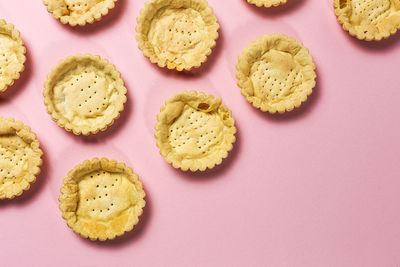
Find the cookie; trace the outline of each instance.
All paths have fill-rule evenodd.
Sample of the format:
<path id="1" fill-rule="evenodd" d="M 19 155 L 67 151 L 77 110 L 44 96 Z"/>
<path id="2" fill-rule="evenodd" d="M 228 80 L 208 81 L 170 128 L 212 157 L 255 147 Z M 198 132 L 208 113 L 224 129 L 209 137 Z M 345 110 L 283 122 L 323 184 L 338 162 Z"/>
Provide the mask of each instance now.
<path id="1" fill-rule="evenodd" d="M 77 135 L 81 134 L 85 135 L 94 134 L 101 130 L 103 131 L 117 119 L 120 113 L 124 109 L 124 104 L 127 100 L 126 95 L 127 90 L 119 72 L 108 61 L 97 56 L 88 55 L 77 55 L 60 61 L 58 65 L 48 74 L 44 92 L 43 91 L 45 105 L 47 106 L 47 111 L 57 123 L 68 131 L 72 131 Z"/>
<path id="2" fill-rule="evenodd" d="M 264 112 L 276 113 L 277 112 L 282 113 L 293 110 L 295 107 L 299 107 L 307 98 L 311 94 L 316 82 L 315 64 L 307 48 L 303 47 L 302 43 L 298 42 L 294 39 L 283 35 L 274 34 L 270 35 L 266 35 L 249 44 L 243 51 L 238 60 L 237 69 L 238 86 L 241 88 L 241 92 L 248 102 L 253 104 L 253 106 L 260 109 Z"/>
<path id="3" fill-rule="evenodd" d="M 204 171 L 207 168 L 213 168 L 216 164 L 221 164 L 222 160 L 228 156 L 228 152 L 232 150 L 236 132 L 235 121 L 231 116 L 231 112 L 227 107 L 223 105 L 221 98 L 215 98 L 211 95 L 206 95 L 192 91 L 190 92 L 183 92 L 174 96 L 165 103 L 157 117 L 158 122 L 155 127 L 156 132 L 155 136 L 160 153 L 168 163 L 172 163 L 173 167 L 182 169 L 184 171 L 190 170 L 194 172 L 198 170 Z"/>
<path id="4" fill-rule="evenodd" d="M 274 6 L 278 6 L 287 2 L 287 0 L 247 0 L 248 3 L 256 5 L 257 7 L 261 7 L 263 6 L 268 8 L 269 7 Z"/>
<path id="5" fill-rule="evenodd" d="M 63 185 L 59 199 L 63 218 L 67 221 L 67 225 L 76 233 L 87 239 L 103 241 L 114 238 L 132 230 L 139 220 L 139 216 L 143 214 L 143 209 L 146 203 L 144 199 L 145 193 L 139 180 L 137 175 L 133 173 L 132 169 L 123 164 L 113 160 L 95 158 L 90 161 L 87 160 L 77 166 L 68 173 L 68 177 L 63 180 Z"/>
<path id="6" fill-rule="evenodd" d="M 25 54 L 27 49 L 24 46 L 24 42 L 20 36 L 20 32 L 16 30 L 12 24 L 7 24 L 4 20 L 0 20 L 0 92 L 4 92 L 9 86 L 13 85 L 15 80 L 16 80 L 20 77 L 20 73 L 24 70 L 24 64 L 26 60 Z"/>
<path id="7" fill-rule="evenodd" d="M 110 9 L 114 9 L 116 0 L 43 0 L 44 5 L 47 6 L 48 12 L 52 13 L 55 18 L 60 20 L 64 24 L 68 24 L 72 26 L 78 25 L 83 26 L 87 23 L 91 24 L 97 21 L 101 20 L 102 16 L 107 15 Z"/>
<path id="8" fill-rule="evenodd" d="M 42 163 L 41 157 L 43 153 L 40 148 L 40 144 L 35 134 L 31 132 L 29 127 L 22 124 L 22 122 L 11 119 L 7 119 L 0 117 L 0 199 L 11 199 L 22 194 L 24 190 L 28 190 L 31 183 L 35 182 L 37 176 L 40 172 L 40 167 Z"/>
<path id="9" fill-rule="evenodd" d="M 218 36 L 219 25 L 212 9 L 205 0 L 149 0 L 141 11 L 137 20 L 138 24 L 136 28 L 138 45 L 143 52 L 144 56 L 148 57 L 152 63 L 157 63 L 159 67 L 166 67 L 169 69 L 175 69 L 179 71 L 200 67 L 200 65 L 206 61 L 216 43 Z"/>
<path id="10" fill-rule="evenodd" d="M 344 30 L 348 31 L 353 36 L 361 40 L 365 40 L 369 41 L 373 40 L 378 41 L 388 37 L 396 32 L 400 27 L 400 0 L 334 0 L 334 7 L 335 13 L 340 24 L 342 24 Z"/>

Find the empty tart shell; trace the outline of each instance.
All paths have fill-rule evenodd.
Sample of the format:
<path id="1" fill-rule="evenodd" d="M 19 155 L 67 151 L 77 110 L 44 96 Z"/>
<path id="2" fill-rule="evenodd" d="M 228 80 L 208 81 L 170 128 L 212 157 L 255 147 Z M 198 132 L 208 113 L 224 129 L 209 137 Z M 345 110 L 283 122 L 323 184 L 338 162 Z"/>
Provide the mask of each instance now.
<path id="1" fill-rule="evenodd" d="M 206 94 L 193 91 L 189 92 L 186 91 L 174 96 L 165 103 L 157 117 L 158 122 L 155 127 L 156 131 L 155 136 L 160 153 L 168 163 L 172 164 L 174 168 L 179 168 L 184 171 L 190 170 L 194 172 L 198 170 L 203 171 L 216 165 L 221 164 L 222 160 L 228 156 L 228 152 L 232 150 L 236 132 L 235 121 L 232 117 L 231 112 L 226 106 L 222 104 L 222 100 Z"/>
<path id="2" fill-rule="evenodd" d="M 131 231 L 138 222 L 146 203 L 144 199 L 145 193 L 137 175 L 133 173 L 132 169 L 123 164 L 113 160 L 95 158 L 90 161 L 86 160 L 68 173 L 68 177 L 64 178 L 59 199 L 60 203 L 59 207 L 62 212 L 62 217 L 67 221 L 67 225 L 76 233 L 93 241 L 98 240 L 103 241 L 117 237 L 122 235 L 126 232 Z"/>
<path id="3" fill-rule="evenodd" d="M 216 43 L 218 36 L 219 25 L 212 9 L 205 0 L 151 0 L 146 2 L 145 7 L 141 10 L 140 15 L 137 20 L 138 24 L 136 28 L 138 45 L 143 52 L 144 56 L 148 57 L 152 63 L 157 63 L 159 67 L 166 67 L 169 69 L 175 69 L 179 71 L 200 67 L 200 65 L 206 61 Z"/>
<path id="4" fill-rule="evenodd" d="M 316 84 L 315 80 L 316 76 L 313 58 L 309 53 L 308 49 L 294 39 L 283 35 L 274 34 L 270 35 L 266 35 L 249 44 L 243 51 L 238 60 L 237 69 L 238 86 L 241 88 L 242 95 L 245 96 L 247 101 L 264 112 L 276 113 L 277 112 L 282 113 L 293 110 L 296 107 L 300 107 L 302 102 L 306 101 Z"/>
<path id="5" fill-rule="evenodd" d="M 256 5 L 257 7 L 261 7 L 263 6 L 268 8 L 269 7 L 276 6 L 274 7 L 281 5 L 281 4 L 285 4 L 287 1 L 288 0 L 247 0 L 248 3 Z"/>
<path id="6" fill-rule="evenodd" d="M 11 119 L 7 119 L 0 117 L 0 199 L 11 199 L 22 194 L 24 190 L 28 190 L 31 183 L 35 182 L 37 176 L 40 172 L 40 166 L 42 165 L 42 161 L 41 157 L 43 153 L 40 148 L 40 144 L 33 132 L 31 132 L 29 127 L 22 124 L 22 122 Z"/>
<path id="7" fill-rule="evenodd" d="M 335 13 L 340 24 L 342 24 L 344 30 L 348 31 L 353 36 L 361 40 L 365 40 L 369 41 L 373 40 L 378 41 L 387 38 L 391 35 L 395 34 L 400 27 L 400 0 L 377 0 L 371 1 L 363 0 L 365 1 L 357 0 L 334 0 L 334 7 Z"/>
<path id="8" fill-rule="evenodd" d="M 48 12 L 52 13 L 54 18 L 60 20 L 64 24 L 68 24 L 72 26 L 78 25 L 83 26 L 87 24 L 87 23 L 91 24 L 97 21 L 101 20 L 102 16 L 107 15 L 109 11 L 115 7 L 115 2 L 118 0 L 43 0 L 44 5 L 47 7 Z"/>
<path id="9" fill-rule="evenodd" d="M 24 69 L 24 64 L 26 60 L 25 53 L 26 55 L 26 49 L 23 41 L 18 30 L 16 30 L 12 24 L 7 24 L 4 20 L 0 20 L 0 92 L 4 92 L 9 86 L 13 85 L 15 80 L 19 79 L 21 73 Z"/>
<path id="10" fill-rule="evenodd" d="M 121 75 L 106 59 L 102 59 L 98 56 L 88 55 L 76 55 L 60 61 L 58 65 L 48 74 L 44 92 L 44 102 L 47 107 L 47 112 L 51 115 L 53 120 L 57 122 L 59 126 L 77 135 L 81 134 L 85 135 L 94 134 L 100 131 L 103 131 L 117 119 L 124 108 L 124 104 L 127 100 L 126 95 L 127 90 L 124 85 Z"/>

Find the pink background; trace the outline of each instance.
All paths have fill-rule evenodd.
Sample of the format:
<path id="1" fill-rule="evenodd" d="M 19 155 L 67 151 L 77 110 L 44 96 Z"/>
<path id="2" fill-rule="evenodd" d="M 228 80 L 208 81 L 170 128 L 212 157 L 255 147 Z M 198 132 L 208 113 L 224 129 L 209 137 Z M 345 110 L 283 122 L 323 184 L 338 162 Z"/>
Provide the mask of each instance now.
<path id="1" fill-rule="evenodd" d="M 241 0 L 208 0 L 219 19 L 221 37 L 209 61 L 193 74 L 179 74 L 159 69 L 142 56 L 135 40 L 136 18 L 145 1 L 119 0 L 116 8 L 99 23 L 76 29 L 63 25 L 49 14 L 40 0 L 0 0 L 0 17 L 13 24 L 21 31 L 28 50 L 26 68 L 20 80 L 5 93 L 0 95 L 0 115 L 23 121 L 37 133 L 45 153 L 43 171 L 31 189 L 16 200 L 0 202 L 0 266 L 297 266 L 400 266 L 400 163 L 399 88 L 400 33 L 380 43 L 368 43 L 356 40 L 341 29 L 333 13 L 332 0 L 290 0 L 287 5 L 272 9 L 257 8 Z M 58 208 L 59 188 L 68 171 L 78 163 L 95 156 L 106 156 L 125 162 L 140 176 L 148 195 L 146 208 L 138 226 L 124 237 L 105 243 L 90 242 L 74 234 L 66 225 Z M 106 132 L 90 138 L 76 137 L 56 125 L 45 111 L 42 94 L 45 77 L 58 60 L 77 53 L 98 54 L 114 63 L 126 82 L 129 99 L 121 118 Z M 184 173 L 166 164 L 156 148 L 153 136 L 156 115 L 166 99 L 185 89 L 202 90 L 220 97 L 233 112 L 239 132 L 234 150 L 221 166 L 204 173 Z M 290 35 L 303 42 L 310 50 L 317 66 L 317 86 L 311 98 L 299 109 L 284 115 L 264 114 L 247 103 L 236 85 L 235 66 L 242 48 L 261 35 L 275 32 Z"/>

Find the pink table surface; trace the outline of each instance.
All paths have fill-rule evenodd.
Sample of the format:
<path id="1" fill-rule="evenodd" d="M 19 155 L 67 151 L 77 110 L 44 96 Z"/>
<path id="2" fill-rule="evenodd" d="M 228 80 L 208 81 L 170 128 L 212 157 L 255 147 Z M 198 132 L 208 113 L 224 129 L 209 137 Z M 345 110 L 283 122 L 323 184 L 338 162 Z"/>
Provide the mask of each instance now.
<path id="1" fill-rule="evenodd" d="M 399 112 L 400 90 L 399 83 L 400 33 L 381 43 L 365 43 L 352 38 L 341 29 L 334 16 L 331 0 L 290 0 L 287 5 L 272 9 L 256 8 L 241 0 L 209 0 L 221 24 L 221 37 L 207 64 L 193 74 L 183 75 L 161 70 L 144 58 L 135 41 L 136 18 L 145 1 L 119 0 L 116 8 L 100 22 L 90 26 L 75 29 L 61 24 L 48 13 L 40 0 L 0 0 L 0 17 L 13 24 L 21 31 L 28 50 L 26 68 L 20 80 L 0 97 L 0 115 L 23 121 L 37 133 L 45 153 L 43 171 L 30 191 L 11 201 L 0 201 L 0 266 L 322 266 L 400 266 L 400 166 L 399 162 L 400 140 Z M 107 243 L 90 242 L 74 234 L 66 225 L 58 208 L 59 189 L 68 171 L 78 163 L 96 156 L 106 156 L 125 162 L 139 174 L 147 193 L 147 205 L 137 227 L 123 237 Z M 93 53 L 109 59 L 122 74 L 128 89 L 128 101 L 120 119 L 106 132 L 90 138 L 75 137 L 56 125 L 45 111 L 42 94 L 45 76 L 59 60 L 75 53 Z M 185 89 L 201 90 L 223 98 L 224 103 L 232 109 L 239 130 L 234 150 L 221 166 L 204 173 L 184 173 L 166 164 L 155 146 L 154 131 L 155 117 L 166 99 Z M 264 34 L 277 32 L 293 36 L 308 47 L 315 59 L 318 77 L 315 92 L 303 107 L 286 115 L 264 114 L 247 103 L 236 85 L 235 66 L 242 48 L 249 42 Z"/>

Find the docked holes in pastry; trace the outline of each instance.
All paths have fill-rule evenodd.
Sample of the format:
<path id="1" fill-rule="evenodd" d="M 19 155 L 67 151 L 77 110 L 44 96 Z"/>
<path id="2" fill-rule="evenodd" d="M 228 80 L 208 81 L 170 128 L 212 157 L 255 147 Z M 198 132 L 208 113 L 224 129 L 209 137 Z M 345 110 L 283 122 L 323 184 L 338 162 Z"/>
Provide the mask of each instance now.
<path id="1" fill-rule="evenodd" d="M 193 171 L 210 169 L 219 164 L 228 156 L 228 152 L 232 150 L 236 132 L 235 121 L 232 117 L 231 112 L 224 104 L 223 106 L 221 99 L 199 92 L 192 91 L 190 92 L 183 92 L 174 96 L 166 102 L 157 118 L 156 131 L 155 135 L 160 152 L 167 162 L 172 164 L 174 168 L 179 168 L 185 171 L 189 170 Z"/>
<path id="2" fill-rule="evenodd" d="M 349 0 L 345 1 L 339 0 L 334 0 L 333 4 L 336 16 L 343 29 L 349 32 L 349 34 L 361 40 L 373 41 L 372 40 L 378 41 L 387 38 L 391 35 L 395 34 L 400 27 L 400 5 L 397 0 L 396 1 L 388 0 L 376 0 L 372 1 L 356 0 Z"/>
<path id="3" fill-rule="evenodd" d="M 60 126 L 77 135 L 81 134 L 85 135 L 94 134 L 100 131 L 104 131 L 109 126 L 117 119 L 124 108 L 124 104 L 127 100 L 126 95 L 127 90 L 122 79 L 120 74 L 115 67 L 106 60 L 99 57 L 100 56 L 86 55 L 76 55 L 60 61 L 58 65 L 51 71 L 45 84 L 45 89 L 43 93 L 47 111 L 58 124 Z"/>
<path id="4" fill-rule="evenodd" d="M 209 7 L 207 1 L 203 0 L 182 1 L 178 0 L 167 1 L 149 0 L 141 11 L 137 20 L 138 24 L 136 28 L 138 45 L 143 52 L 144 56 L 148 57 L 152 63 L 156 63 L 160 67 L 164 67 L 181 71 L 199 67 L 206 61 L 216 43 L 218 36 L 219 25 L 211 7 Z"/>
<path id="5" fill-rule="evenodd" d="M 20 32 L 14 28 L 14 25 L 8 24 L 3 20 L 0 19 L 0 44 L 1 42 L 0 51 L 0 93 L 8 89 L 12 84 L 13 86 L 15 80 L 19 79 L 21 73 L 24 69 L 24 64 L 26 60 L 25 54 L 26 50 L 23 40 L 20 36 Z"/>
<path id="6" fill-rule="evenodd" d="M 109 10 L 113 9 L 117 0 L 67 0 L 63 1 L 55 0 L 43 0 L 44 5 L 47 7 L 48 12 L 52 13 L 53 17 L 60 20 L 64 24 L 68 24 L 72 26 L 78 25 L 83 26 L 87 24 L 87 23 L 91 24 L 97 21 L 101 20 L 102 17 L 108 14 Z"/>
<path id="7" fill-rule="evenodd" d="M 284 35 L 273 34 L 271 35 L 264 35 L 248 45 L 238 59 L 237 68 L 238 85 L 241 89 L 242 94 L 249 103 L 265 112 L 271 113 L 292 111 L 295 107 L 299 107 L 309 96 L 315 86 L 315 82 L 316 74 L 314 70 L 315 66 L 313 59 L 308 50 L 299 42 Z"/>
<path id="8" fill-rule="evenodd" d="M 30 188 L 30 184 L 36 181 L 36 178 L 40 172 L 40 166 L 42 165 L 42 161 L 41 157 L 43 153 L 40 148 L 40 144 L 33 132 L 31 132 L 29 127 L 22 124 L 22 122 L 11 119 L 7 119 L 0 117 L 0 199 L 13 198 L 22 194 L 24 190 L 28 190 Z"/>
<path id="9" fill-rule="evenodd" d="M 123 163 L 105 158 L 100 159 L 95 158 L 91 160 L 87 160 L 73 168 L 63 182 L 64 182 L 59 199 L 63 218 L 67 221 L 67 225 L 84 238 L 103 241 L 123 235 L 126 231 L 131 231 L 138 222 L 146 203 L 144 199 L 146 195 L 138 176 L 132 170 Z"/>

